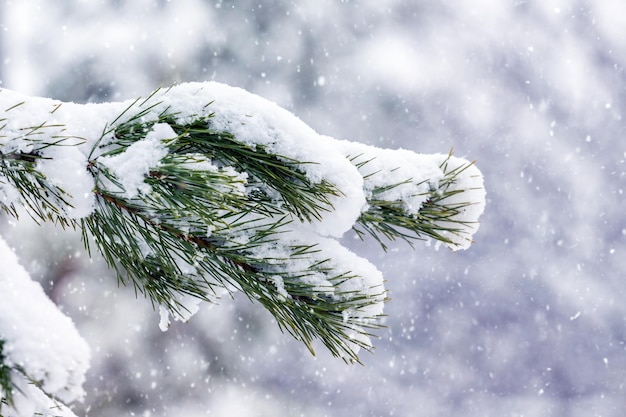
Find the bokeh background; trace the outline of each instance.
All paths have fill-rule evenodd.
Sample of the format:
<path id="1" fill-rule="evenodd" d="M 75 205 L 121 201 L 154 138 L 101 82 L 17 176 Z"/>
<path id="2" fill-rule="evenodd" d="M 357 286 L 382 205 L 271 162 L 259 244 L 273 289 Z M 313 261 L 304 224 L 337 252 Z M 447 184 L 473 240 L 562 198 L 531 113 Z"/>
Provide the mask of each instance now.
<path id="1" fill-rule="evenodd" d="M 145 95 L 157 87 L 185 81 L 216 80 L 248 89 L 290 110 L 321 133 L 383 147 L 401 147 L 424 153 L 449 152 L 476 161 L 485 176 L 489 202 L 472 249 L 458 254 L 419 243 L 413 249 L 400 243 L 386 254 L 374 244 L 345 236 L 345 244 L 383 270 L 392 299 L 387 306 L 386 328 L 378 332 L 374 354 L 363 353 L 364 366 L 348 366 L 319 348 L 317 357 L 279 331 L 269 315 L 241 295 L 206 307 L 186 325 L 179 323 L 163 334 L 149 302 L 120 287 L 99 258 L 88 259 L 77 233 L 2 217 L 0 231 L 20 255 L 23 264 L 74 321 L 93 349 L 93 364 L 88 376 L 86 402 L 75 406 L 76 414 L 88 416 L 340 416 L 623 417 L 626 404 L 626 225 L 624 188 L 626 179 L 626 3 L 621 0 L 507 0 L 503 1 L 349 0 L 258 1 L 149 0 L 47 1 L 0 1 L 0 87 L 76 102 L 116 101 Z"/>

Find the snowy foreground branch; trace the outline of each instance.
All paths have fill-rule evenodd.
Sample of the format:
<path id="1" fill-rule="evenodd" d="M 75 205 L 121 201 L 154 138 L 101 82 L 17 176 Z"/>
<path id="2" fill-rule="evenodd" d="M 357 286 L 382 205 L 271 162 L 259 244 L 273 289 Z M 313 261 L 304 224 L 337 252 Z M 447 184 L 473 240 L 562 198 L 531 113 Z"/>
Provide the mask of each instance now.
<path id="1" fill-rule="evenodd" d="M 318 135 L 289 112 L 253 94 L 217 83 L 192 83 L 155 91 L 150 97 L 130 102 L 81 105 L 25 96 L 0 89 L 0 207 L 16 218 L 23 206 L 34 219 L 82 229 L 86 248 L 100 251 L 123 284 L 131 284 L 160 310 L 160 326 L 165 331 L 172 319 L 186 321 L 196 312 L 200 301 L 214 301 L 223 295 L 239 290 L 268 309 L 281 327 L 312 350 L 312 341 L 317 338 L 334 354 L 349 362 L 357 361 L 359 348 L 371 348 L 370 331 L 376 328 L 387 296 L 382 275 L 372 264 L 343 247 L 337 239 L 349 231 L 376 239 L 384 248 L 392 240 L 432 239 L 454 250 L 468 248 L 484 207 L 483 177 L 473 164 L 448 154 L 422 155 L 404 150 L 386 150 Z M 3 265 L 0 277 L 0 415 L 74 415 L 62 404 L 80 399 L 89 357 L 88 349 L 70 321 L 45 296 L 39 285 L 29 279 L 9 248 L 0 240 Z"/>

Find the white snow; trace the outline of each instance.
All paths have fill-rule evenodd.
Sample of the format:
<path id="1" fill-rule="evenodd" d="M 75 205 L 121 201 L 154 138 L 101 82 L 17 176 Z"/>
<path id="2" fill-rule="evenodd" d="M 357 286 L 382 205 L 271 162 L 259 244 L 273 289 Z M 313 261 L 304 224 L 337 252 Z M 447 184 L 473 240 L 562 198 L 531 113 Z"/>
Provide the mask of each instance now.
<path id="1" fill-rule="evenodd" d="M 479 225 L 478 220 L 485 208 L 485 193 L 482 174 L 474 164 L 462 169 L 471 163 L 465 159 L 443 154 L 421 154 L 402 149 L 395 150 L 378 148 L 355 142 L 343 141 L 335 141 L 336 146 L 347 158 L 354 158 L 355 163 L 366 162 L 358 169 L 365 179 L 364 189 L 369 197 L 375 188 L 383 189 L 399 184 L 380 193 L 376 197 L 384 200 L 402 202 L 405 212 L 409 215 L 416 215 L 429 197 L 429 192 L 438 189 L 440 180 L 444 178 L 446 173 L 457 169 L 462 170 L 448 191 L 464 191 L 445 199 L 448 204 L 453 205 L 470 204 L 460 210 L 459 214 L 450 218 L 453 222 L 441 221 L 437 224 L 444 228 L 449 227 L 458 230 L 454 233 L 446 232 L 441 233 L 452 242 L 446 244 L 451 250 L 466 249 L 473 243 L 471 239 L 478 229 Z"/>
<path id="2" fill-rule="evenodd" d="M 179 306 L 176 312 L 170 312 L 166 306 L 159 306 L 159 316 L 160 314 L 159 328 L 163 331 L 167 331 L 171 323 L 170 317 L 177 321 L 186 322 L 195 314 L 198 312 L 201 300 L 186 294 L 183 294 L 176 298 Z"/>
<path id="3" fill-rule="evenodd" d="M 150 187 L 144 181 L 150 170 L 156 168 L 159 164 L 162 158 L 167 155 L 167 149 L 162 140 L 175 138 L 177 135 L 169 125 L 164 123 L 158 123 L 153 126 L 151 131 L 147 133 L 145 138 L 136 142 L 131 145 L 122 153 L 112 156 L 104 156 L 99 158 L 99 161 L 109 169 L 118 178 L 123 189 L 121 194 L 126 198 L 133 199 L 140 193 L 146 194 L 150 191 Z"/>
<path id="4" fill-rule="evenodd" d="M 53 184 L 66 192 L 68 201 L 70 205 L 63 208 L 67 217 L 76 219 L 88 216 L 92 212 L 94 204 L 94 193 L 93 195 L 94 183 L 93 178 L 88 172 L 86 168 L 87 164 L 87 160 L 84 154 L 80 152 L 76 146 L 66 146 L 62 147 L 51 147 L 47 152 L 47 158 L 38 160 L 37 167 L 49 180 Z"/>
<path id="5" fill-rule="evenodd" d="M 383 275 L 372 263 L 352 252 L 335 239 L 318 235 L 305 230 L 283 232 L 281 244 L 270 244 L 256 247 L 252 253 L 257 259 L 273 260 L 279 271 L 287 276 L 298 276 L 300 281 L 310 286 L 312 292 L 320 296 L 327 297 L 339 302 L 348 302 L 363 295 L 368 300 L 365 305 L 347 307 L 343 312 L 344 322 L 350 321 L 350 338 L 366 346 L 370 346 L 369 337 L 365 336 L 366 330 L 363 326 L 373 322 L 383 311 L 386 294 Z M 313 250 L 303 256 L 292 256 L 291 248 L 303 245 L 314 245 Z M 279 275 L 272 277 L 279 294 L 284 297 L 288 297 L 283 278 Z M 323 268 L 331 270 L 330 275 L 315 269 L 316 264 L 323 264 Z M 350 343 L 350 349 L 357 354 L 360 348 L 358 343 Z M 338 280 L 332 278 L 343 273 L 347 275 Z"/>
<path id="6" fill-rule="evenodd" d="M 78 333 L 72 321 L 62 313 L 46 295 L 39 284 L 31 280 L 27 273 L 18 263 L 17 257 L 4 241 L 0 237 L 0 258 L 2 262 L 0 273 L 0 338 L 4 342 L 3 351 L 5 365 L 12 367 L 21 367 L 29 378 L 41 384 L 41 390 L 65 402 L 71 402 L 82 398 L 84 393 L 82 386 L 89 363 L 90 355 L 88 346 Z M 20 380 L 20 376 L 13 372 L 16 381 Z M 25 413 L 20 415 L 34 415 Z"/>
<path id="7" fill-rule="evenodd" d="M 472 237 L 478 230 L 480 225 L 478 220 L 484 211 L 486 202 L 486 194 L 483 176 L 475 164 L 464 169 L 457 177 L 454 183 L 450 186 L 449 191 L 463 190 L 461 192 L 446 198 L 446 204 L 455 205 L 464 205 L 459 214 L 452 217 L 453 223 L 443 221 L 438 223 L 442 226 L 448 225 L 452 228 L 459 229 L 456 233 L 443 232 L 442 234 L 453 242 L 444 244 L 453 250 L 462 249 L 468 249 L 473 242 Z M 463 167 L 469 162 L 465 159 L 446 155 L 438 155 L 440 165 L 446 160 L 447 170 L 450 171 Z"/>
<path id="8" fill-rule="evenodd" d="M 14 406 L 6 408 L 12 413 L 7 415 L 7 417 L 31 417 L 35 416 L 40 417 L 78 417 L 68 407 L 61 403 L 50 398 L 40 389 L 32 383 L 24 378 L 21 374 L 14 373 L 12 377 L 18 391 L 14 398 Z"/>
<path id="9" fill-rule="evenodd" d="M 297 117 L 274 103 L 241 89 L 214 82 L 181 84 L 156 95 L 155 99 L 179 112 L 178 119 L 183 122 L 197 115 L 205 115 L 212 111 L 216 114 L 211 120 L 212 129 L 231 132 L 240 141 L 254 146 L 261 145 L 271 152 L 296 160 L 306 162 L 298 166 L 314 184 L 326 180 L 338 187 L 343 195 L 330 198 L 332 205 L 320 221 L 302 226 L 324 235 L 339 237 L 350 229 L 356 220 L 365 201 L 363 193 L 362 178 L 356 169 L 347 163 L 343 155 L 334 152 L 331 141 L 319 135 Z M 160 105 L 154 110 L 161 111 Z"/>

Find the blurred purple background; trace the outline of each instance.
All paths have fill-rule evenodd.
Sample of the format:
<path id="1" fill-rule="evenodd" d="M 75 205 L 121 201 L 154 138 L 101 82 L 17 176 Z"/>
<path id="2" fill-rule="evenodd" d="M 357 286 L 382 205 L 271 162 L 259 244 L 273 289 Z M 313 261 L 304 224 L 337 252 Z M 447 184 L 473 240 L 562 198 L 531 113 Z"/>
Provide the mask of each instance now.
<path id="1" fill-rule="evenodd" d="M 157 87 L 185 81 L 216 80 L 248 89 L 289 109 L 321 133 L 383 147 L 401 147 L 424 153 L 449 152 L 474 160 L 485 175 L 489 201 L 473 248 L 457 254 L 418 243 L 414 250 L 400 242 L 387 254 L 374 244 L 345 236 L 345 244 L 383 270 L 392 299 L 385 308 L 388 315 L 373 354 L 363 353 L 364 366 L 348 366 L 319 347 L 315 358 L 302 345 L 280 333 L 269 314 L 240 295 L 206 307 L 187 324 L 176 323 L 166 334 L 159 331 L 158 317 L 147 300 L 136 300 L 132 289 L 120 289 L 101 259 L 88 260 L 77 233 L 2 217 L 1 233 L 16 249 L 23 264 L 72 318 L 93 349 L 93 364 L 88 377 L 86 402 L 76 406 L 76 414 L 94 416 L 307 416 L 622 417 L 626 406 L 626 220 L 624 191 L 626 178 L 626 3 L 619 0 L 589 1 L 538 0 L 502 1 L 346 0 L 262 1 L 26 1 L 0 2 L 0 86 L 25 93 L 78 102 L 116 101 L 145 95 Z"/>

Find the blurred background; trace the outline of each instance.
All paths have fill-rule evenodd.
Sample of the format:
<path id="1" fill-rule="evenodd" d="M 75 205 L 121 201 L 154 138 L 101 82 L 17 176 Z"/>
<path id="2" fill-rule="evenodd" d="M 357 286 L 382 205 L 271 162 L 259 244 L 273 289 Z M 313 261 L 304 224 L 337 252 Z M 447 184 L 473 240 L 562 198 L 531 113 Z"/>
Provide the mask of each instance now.
<path id="1" fill-rule="evenodd" d="M 0 87 L 82 103 L 131 99 L 176 82 L 214 80 L 245 88 L 292 111 L 320 133 L 388 148 L 405 148 L 423 153 L 448 152 L 476 161 L 484 174 L 489 200 L 473 248 L 458 254 L 418 243 L 415 250 L 401 243 L 385 254 L 376 244 L 345 236 L 346 245 L 378 266 L 385 274 L 390 295 L 385 329 L 379 330 L 373 354 L 362 353 L 363 366 L 348 366 L 319 347 L 317 358 L 278 329 L 268 313 L 241 295 L 204 308 L 187 324 L 176 323 L 164 334 L 158 328 L 158 314 L 129 288 L 118 288 L 115 278 L 99 258 L 88 259 L 77 233 L 2 217 L 0 231 L 18 253 L 24 265 L 76 324 L 94 352 L 85 402 L 74 407 L 83 416 L 365 416 L 622 417 L 626 406 L 626 225 L 624 189 L 626 185 L 626 3 L 620 0 L 528 0 L 484 1 L 368 0 L 236 1 L 170 0 L 24 1 L 0 2 Z"/>

